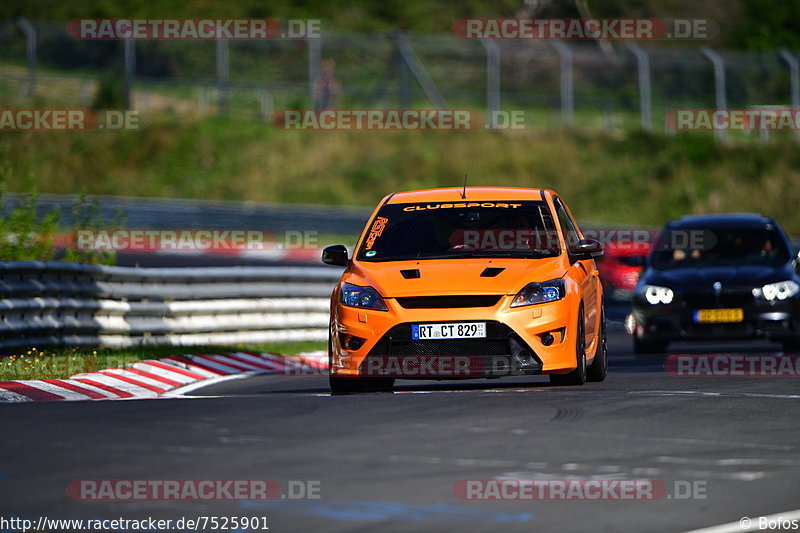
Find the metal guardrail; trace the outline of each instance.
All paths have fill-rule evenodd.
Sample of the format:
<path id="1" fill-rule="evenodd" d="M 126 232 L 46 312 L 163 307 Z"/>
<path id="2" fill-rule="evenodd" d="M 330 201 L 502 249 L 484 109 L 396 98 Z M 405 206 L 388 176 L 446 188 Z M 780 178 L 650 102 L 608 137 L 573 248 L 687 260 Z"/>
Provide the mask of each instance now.
<path id="1" fill-rule="evenodd" d="M 148 344 L 187 345 L 207 345 L 309 340 L 323 340 L 327 338 L 330 292 L 341 274 L 337 268 L 320 267 L 133 268 L 114 267 L 58 262 L 0 262 L 0 350 L 36 346 L 64 346 L 91 345 L 121 347 Z"/>

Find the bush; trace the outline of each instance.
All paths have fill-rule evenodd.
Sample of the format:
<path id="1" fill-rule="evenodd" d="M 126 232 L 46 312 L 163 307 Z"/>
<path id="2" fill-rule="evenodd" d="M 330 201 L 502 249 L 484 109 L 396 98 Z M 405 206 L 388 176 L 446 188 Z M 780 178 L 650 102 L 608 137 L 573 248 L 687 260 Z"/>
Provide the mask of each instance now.
<path id="1" fill-rule="evenodd" d="M 0 217 L 0 261 L 44 261 L 53 259 L 56 252 L 54 234 L 61 216 L 59 210 L 54 210 L 40 218 L 37 211 L 38 197 L 35 188 L 31 187 L 31 192 L 22 195 L 18 204 L 9 210 L 4 216 Z M 8 160 L 9 146 L 0 147 L 0 208 L 6 209 L 4 195 L 11 172 Z"/>
<path id="2" fill-rule="evenodd" d="M 55 259 L 58 251 L 55 237 L 61 220 L 61 212 L 57 208 L 40 216 L 38 207 L 39 201 L 38 193 L 32 178 L 27 180 L 27 192 L 18 196 L 14 206 L 6 205 L 7 186 L 12 174 L 8 156 L 10 149 L 8 145 L 0 147 L 0 261 L 46 261 Z M 104 220 L 100 212 L 98 200 L 89 201 L 82 193 L 72 207 L 73 230 L 99 228 L 104 226 Z M 116 253 L 107 251 L 77 250 L 67 248 L 64 253 L 64 261 L 112 265 L 116 263 Z M 119 224 L 122 218 L 118 214 L 112 224 Z"/>

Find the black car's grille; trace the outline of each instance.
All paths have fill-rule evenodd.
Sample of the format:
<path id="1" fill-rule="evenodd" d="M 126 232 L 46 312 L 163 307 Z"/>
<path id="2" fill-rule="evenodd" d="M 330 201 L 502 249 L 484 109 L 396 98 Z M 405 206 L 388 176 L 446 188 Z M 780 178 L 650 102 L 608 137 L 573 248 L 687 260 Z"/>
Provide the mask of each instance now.
<path id="1" fill-rule="evenodd" d="M 407 309 L 428 309 L 451 308 L 491 307 L 497 304 L 503 295 L 454 295 L 452 296 L 430 296 L 408 297 L 399 297 L 395 299 L 401 306 Z"/>
<path id="2" fill-rule="evenodd" d="M 712 307 L 740 307 L 748 305 L 753 302 L 754 298 L 752 292 L 752 288 L 724 288 L 717 292 L 712 289 L 707 289 L 687 291 L 683 295 L 683 300 L 688 306 L 693 308 Z"/>

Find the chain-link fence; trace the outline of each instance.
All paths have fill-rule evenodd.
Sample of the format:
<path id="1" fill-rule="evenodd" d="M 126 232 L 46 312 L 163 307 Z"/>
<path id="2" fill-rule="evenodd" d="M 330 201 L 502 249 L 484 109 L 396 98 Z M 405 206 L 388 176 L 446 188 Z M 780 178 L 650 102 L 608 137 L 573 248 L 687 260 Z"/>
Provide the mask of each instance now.
<path id="1" fill-rule="evenodd" d="M 353 109 L 432 107 L 483 110 L 523 110 L 528 127 L 630 128 L 665 129 L 664 114 L 667 109 L 747 109 L 767 106 L 800 107 L 796 54 L 786 50 L 754 52 L 717 51 L 699 45 L 663 46 L 617 42 L 601 47 L 590 41 L 491 41 L 463 40 L 453 35 L 333 33 L 314 39 L 282 39 L 251 41 L 81 41 L 70 37 L 64 24 L 19 21 L 0 21 L 0 103 L 6 107 L 47 106 L 100 106 L 120 93 L 122 104 L 145 113 L 152 111 L 203 114 L 222 114 L 266 119 L 277 109 L 318 108 L 320 69 L 326 63 L 340 86 L 330 106 Z"/>

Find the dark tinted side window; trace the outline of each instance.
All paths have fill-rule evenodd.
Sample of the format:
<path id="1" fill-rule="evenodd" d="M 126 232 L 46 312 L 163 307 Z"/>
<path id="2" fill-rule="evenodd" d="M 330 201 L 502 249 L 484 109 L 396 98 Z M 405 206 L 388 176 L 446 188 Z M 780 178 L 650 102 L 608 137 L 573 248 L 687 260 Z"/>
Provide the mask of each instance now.
<path id="1" fill-rule="evenodd" d="M 556 208 L 556 215 L 566 241 L 568 251 L 572 252 L 580 239 L 576 224 L 573 221 L 561 200 L 557 196 L 554 200 L 554 204 Z"/>

